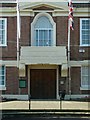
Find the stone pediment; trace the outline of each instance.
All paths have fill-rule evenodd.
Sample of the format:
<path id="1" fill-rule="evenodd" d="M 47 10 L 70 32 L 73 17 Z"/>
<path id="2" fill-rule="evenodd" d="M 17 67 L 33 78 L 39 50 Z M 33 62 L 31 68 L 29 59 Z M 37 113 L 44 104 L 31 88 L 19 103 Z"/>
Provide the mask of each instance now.
<path id="1" fill-rule="evenodd" d="M 67 4 L 65 3 L 51 3 L 49 2 L 45 3 L 41 3 L 37 2 L 39 3 L 35 3 L 27 4 L 25 6 L 25 4 L 20 7 L 24 10 L 57 10 L 55 9 L 61 10 L 65 10 L 67 8 Z"/>
<path id="2" fill-rule="evenodd" d="M 34 8 L 31 9 L 35 10 L 54 10 L 54 8 L 49 6 L 41 5 L 43 6 L 38 6 Z"/>

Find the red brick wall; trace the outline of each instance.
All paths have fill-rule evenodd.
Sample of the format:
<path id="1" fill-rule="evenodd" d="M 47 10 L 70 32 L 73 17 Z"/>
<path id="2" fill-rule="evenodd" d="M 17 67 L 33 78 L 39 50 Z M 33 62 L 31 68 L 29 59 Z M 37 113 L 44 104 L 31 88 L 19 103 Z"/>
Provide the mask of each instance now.
<path id="1" fill-rule="evenodd" d="M 71 48 L 71 60 L 90 60 L 90 54 L 89 56 L 90 47 L 80 47 L 80 18 L 78 18 L 74 17 L 74 22 L 75 28 L 74 26 L 74 31 L 71 31 L 71 37 L 70 35 L 71 44 L 70 42 Z M 84 50 L 86 51 L 84 53 L 80 53 L 79 51 L 81 48 Z"/>
<path id="2" fill-rule="evenodd" d="M 3 90 L 2 93 L 5 94 L 19 94 L 19 91 L 20 89 L 20 94 L 28 94 L 28 78 L 26 77 L 20 78 L 19 79 L 18 73 L 18 69 L 15 67 L 6 67 L 6 90 Z M 20 79 L 25 80 L 26 80 L 26 88 L 21 88 L 19 89 L 19 82 Z M 27 72 L 26 71 L 26 75 L 27 77 Z M 1 91 L 0 90 L 0 92 L 1 92 Z"/>
<path id="3" fill-rule="evenodd" d="M 58 46 L 62 45 L 60 46 L 65 45 L 67 44 L 67 26 L 68 24 L 67 17 L 56 17 L 56 19 L 54 18 L 56 22 L 56 45 Z"/>
<path id="4" fill-rule="evenodd" d="M 28 78 L 27 77 L 23 77 L 18 79 L 25 80 L 26 82 L 26 87 L 24 88 L 20 88 L 20 94 L 28 94 Z"/>
<path id="5" fill-rule="evenodd" d="M 16 22 L 16 17 L 7 17 L 7 46 L 2 48 L 2 59 L 5 60 L 15 60 L 16 58 L 16 46 L 17 38 L 16 40 L 17 36 L 16 31 L 16 25 L 17 27 Z"/>
<path id="6" fill-rule="evenodd" d="M 72 94 L 80 94 L 80 90 L 81 78 L 81 68 L 79 67 L 72 67 L 71 70 L 71 88 Z"/>
<path id="7" fill-rule="evenodd" d="M 6 89 L 5 94 L 18 94 L 18 85 L 19 87 L 18 81 L 19 83 L 18 78 L 18 71 L 16 67 L 6 67 Z"/>
<path id="8" fill-rule="evenodd" d="M 21 36 L 20 45 L 23 46 L 29 46 L 31 42 L 31 21 L 30 17 L 21 17 Z"/>
<path id="9" fill-rule="evenodd" d="M 20 77 L 19 80 L 22 79 L 20 80 L 25 80 L 26 82 L 26 88 L 20 88 L 20 94 L 28 94 L 28 66 L 26 66 L 25 70 L 26 68 L 26 77 Z"/>

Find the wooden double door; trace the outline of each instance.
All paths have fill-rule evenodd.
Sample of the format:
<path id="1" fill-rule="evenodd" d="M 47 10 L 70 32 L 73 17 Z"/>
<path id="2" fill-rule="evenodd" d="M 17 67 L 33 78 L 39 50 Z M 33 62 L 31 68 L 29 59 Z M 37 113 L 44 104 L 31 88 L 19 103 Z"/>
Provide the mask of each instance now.
<path id="1" fill-rule="evenodd" d="M 56 97 L 56 69 L 31 69 L 30 72 L 30 88 L 31 98 L 34 99 L 55 99 Z"/>

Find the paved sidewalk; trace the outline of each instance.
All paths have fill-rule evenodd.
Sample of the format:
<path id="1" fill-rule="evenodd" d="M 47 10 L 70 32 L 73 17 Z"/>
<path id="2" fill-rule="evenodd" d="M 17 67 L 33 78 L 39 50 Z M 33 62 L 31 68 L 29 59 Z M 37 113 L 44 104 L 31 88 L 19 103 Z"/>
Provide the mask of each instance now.
<path id="1" fill-rule="evenodd" d="M 48 109 L 60 109 L 60 108 L 69 110 L 72 109 L 86 110 L 90 110 L 90 102 L 84 102 L 70 101 L 62 101 L 61 105 L 60 102 L 61 101 L 31 101 L 30 104 L 30 109 L 34 110 L 37 109 L 45 109 L 43 110 Z M 29 101 L 11 101 L 7 102 L 0 102 L 0 110 L 3 110 L 8 109 L 9 110 L 10 109 L 27 110 L 29 109 Z"/>

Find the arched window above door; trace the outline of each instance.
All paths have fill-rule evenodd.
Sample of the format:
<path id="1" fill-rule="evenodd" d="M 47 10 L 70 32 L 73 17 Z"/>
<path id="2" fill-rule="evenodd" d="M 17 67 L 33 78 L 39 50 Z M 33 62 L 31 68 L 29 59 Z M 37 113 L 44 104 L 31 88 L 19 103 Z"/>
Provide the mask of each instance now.
<path id="1" fill-rule="evenodd" d="M 55 37 L 56 38 L 55 34 L 56 32 L 55 31 L 56 27 L 55 23 L 52 18 L 48 13 L 39 13 L 34 19 L 33 23 L 31 25 L 31 45 L 34 46 L 55 46 L 56 41 Z"/>

